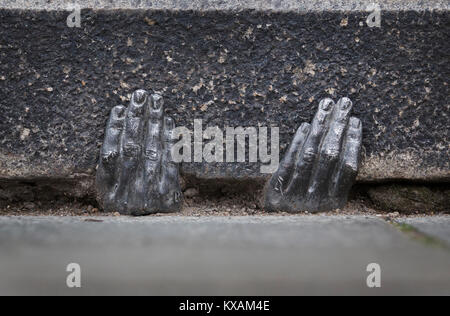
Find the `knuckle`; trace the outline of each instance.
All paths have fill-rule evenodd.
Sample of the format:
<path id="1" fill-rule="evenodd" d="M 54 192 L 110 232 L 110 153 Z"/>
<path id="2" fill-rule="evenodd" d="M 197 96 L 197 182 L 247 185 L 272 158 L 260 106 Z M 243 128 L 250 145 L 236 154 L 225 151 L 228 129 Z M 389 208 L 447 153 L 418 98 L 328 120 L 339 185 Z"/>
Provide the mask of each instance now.
<path id="1" fill-rule="evenodd" d="M 338 158 L 340 153 L 339 148 L 333 145 L 329 145 L 331 146 L 323 146 L 321 149 L 320 155 L 329 160 L 333 160 Z"/>
<path id="2" fill-rule="evenodd" d="M 316 153 L 314 149 L 312 148 L 307 148 L 304 152 L 303 158 L 305 161 L 310 163 L 314 161 L 316 157 Z"/>
<path id="3" fill-rule="evenodd" d="M 359 143 L 361 138 L 359 133 L 349 132 L 347 137 L 347 141 L 350 141 L 354 143 Z"/>
<path id="4" fill-rule="evenodd" d="M 158 158 L 158 154 L 157 150 L 153 149 L 146 149 L 144 153 L 144 156 L 149 159 L 153 161 L 156 161 Z"/>
<path id="5" fill-rule="evenodd" d="M 124 150 L 123 151 L 125 156 L 130 157 L 137 157 L 139 154 L 141 150 L 140 146 L 135 144 L 129 143 L 124 146 Z"/>

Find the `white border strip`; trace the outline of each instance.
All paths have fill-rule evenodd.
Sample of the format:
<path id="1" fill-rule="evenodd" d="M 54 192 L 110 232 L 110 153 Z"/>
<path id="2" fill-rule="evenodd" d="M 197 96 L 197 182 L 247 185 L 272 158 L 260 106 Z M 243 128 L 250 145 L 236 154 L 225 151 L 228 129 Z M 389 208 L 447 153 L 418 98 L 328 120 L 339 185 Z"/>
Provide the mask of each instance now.
<path id="1" fill-rule="evenodd" d="M 119 9 L 173 10 L 182 11 L 188 10 L 201 11 L 219 11 L 238 10 L 236 11 L 248 10 L 282 12 L 339 11 L 367 11 L 368 5 L 378 4 L 382 10 L 391 11 L 403 11 L 450 10 L 450 1 L 446 0 L 77 0 L 0 0 L 0 9 L 42 10 L 51 11 L 64 11 L 69 10 L 75 6 L 84 9 L 110 10 Z"/>

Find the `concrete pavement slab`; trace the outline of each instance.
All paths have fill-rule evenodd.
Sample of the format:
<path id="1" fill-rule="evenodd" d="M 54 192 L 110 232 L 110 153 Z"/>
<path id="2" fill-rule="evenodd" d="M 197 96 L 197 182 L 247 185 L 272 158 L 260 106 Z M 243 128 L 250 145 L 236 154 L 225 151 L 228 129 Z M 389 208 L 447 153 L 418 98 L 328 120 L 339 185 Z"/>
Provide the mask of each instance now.
<path id="1" fill-rule="evenodd" d="M 60 295 L 95 294 L 202 295 L 272 295 L 329 294 L 450 294 L 450 252 L 444 249 L 431 247 L 415 242 L 382 219 L 366 216 L 318 216 L 217 217 L 174 217 L 169 216 L 137 218 L 119 217 L 0 217 L 0 294 L 56 294 Z M 73 261 L 81 266 L 81 289 L 69 289 L 66 284 L 66 266 Z M 369 263 L 378 263 L 381 268 L 381 288 L 368 288 L 366 282 L 369 273 L 365 270 Z"/>
<path id="2" fill-rule="evenodd" d="M 447 243 L 450 245 L 450 216 L 428 216 L 424 217 L 420 217 L 402 218 L 396 219 L 397 222 L 407 224 L 412 226 L 420 232 L 438 239 Z"/>

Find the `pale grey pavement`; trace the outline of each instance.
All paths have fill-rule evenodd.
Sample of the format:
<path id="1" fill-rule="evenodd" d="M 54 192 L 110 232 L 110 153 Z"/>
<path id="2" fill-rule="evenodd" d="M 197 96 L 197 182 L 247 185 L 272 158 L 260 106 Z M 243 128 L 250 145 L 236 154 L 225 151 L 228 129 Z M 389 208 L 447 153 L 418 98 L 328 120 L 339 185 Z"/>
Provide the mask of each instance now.
<path id="1" fill-rule="evenodd" d="M 450 251 L 444 248 L 428 246 L 413 240 L 380 218 L 360 216 L 329 216 L 193 217 L 166 216 L 140 218 L 118 217 L 95 218 L 102 222 L 85 221 L 84 217 L 0 217 L 0 294 L 55 294 L 66 295 L 89 294 L 230 295 L 365 294 L 371 295 L 388 294 L 450 294 Z M 81 264 L 82 289 L 69 289 L 66 285 L 66 266 L 72 262 Z M 371 289 L 366 286 L 366 268 L 369 263 L 378 263 L 381 267 L 381 289 Z"/>

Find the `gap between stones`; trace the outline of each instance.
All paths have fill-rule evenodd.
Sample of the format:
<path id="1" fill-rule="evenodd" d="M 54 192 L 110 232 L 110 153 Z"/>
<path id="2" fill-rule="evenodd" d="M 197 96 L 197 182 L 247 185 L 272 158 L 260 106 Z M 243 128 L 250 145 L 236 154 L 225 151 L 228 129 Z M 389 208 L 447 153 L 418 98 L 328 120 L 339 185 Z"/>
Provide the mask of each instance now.
<path id="1" fill-rule="evenodd" d="M 101 212 L 95 200 L 94 177 L 86 175 L 80 175 L 74 178 L 65 178 L 51 179 L 47 178 L 33 179 L 0 179 L 0 215 L 111 215 L 115 215 Z M 416 216 L 421 214 L 429 215 L 450 213 L 450 183 L 421 183 L 393 182 L 380 183 L 358 183 L 354 185 L 350 194 L 349 201 L 345 208 L 330 212 L 317 214 L 344 215 L 351 215 L 355 214 L 387 216 L 394 218 L 401 215 Z M 282 212 L 271 213 L 263 211 L 261 199 L 266 181 L 254 179 L 201 179 L 191 175 L 183 175 L 181 184 L 184 195 L 184 206 L 182 212 L 168 215 L 199 216 L 274 215 L 296 215 Z M 301 215 L 309 214 L 307 212 L 295 213 Z"/>

